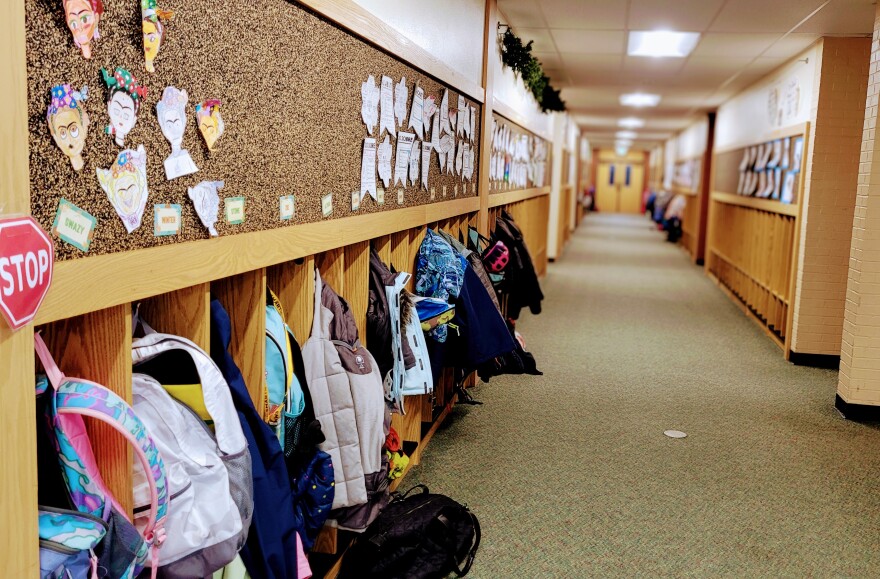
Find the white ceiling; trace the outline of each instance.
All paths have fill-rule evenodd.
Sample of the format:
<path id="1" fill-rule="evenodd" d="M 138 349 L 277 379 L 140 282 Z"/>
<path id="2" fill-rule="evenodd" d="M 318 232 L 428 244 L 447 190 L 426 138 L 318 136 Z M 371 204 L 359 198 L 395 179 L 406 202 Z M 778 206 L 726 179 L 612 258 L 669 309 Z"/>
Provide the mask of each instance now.
<path id="1" fill-rule="evenodd" d="M 498 0 L 501 23 L 509 24 L 524 41 L 534 40 L 533 52 L 556 87 L 561 89 L 571 115 L 595 145 L 612 145 L 618 119 L 636 115 L 647 122 L 634 146 L 647 148 L 683 129 L 701 112 L 711 110 L 813 44 L 821 35 L 872 35 L 876 5 L 875 0 Z M 633 57 L 625 55 L 628 31 L 656 29 L 701 32 L 701 40 L 688 59 Z M 619 106 L 619 95 L 636 91 L 661 93 L 661 105 L 652 109 L 636 109 Z"/>

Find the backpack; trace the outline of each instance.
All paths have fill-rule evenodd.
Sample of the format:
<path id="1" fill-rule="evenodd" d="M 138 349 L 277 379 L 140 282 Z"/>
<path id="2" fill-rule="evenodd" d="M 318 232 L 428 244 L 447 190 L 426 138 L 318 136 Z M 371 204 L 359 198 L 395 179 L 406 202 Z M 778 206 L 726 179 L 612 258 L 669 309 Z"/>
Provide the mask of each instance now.
<path id="1" fill-rule="evenodd" d="M 232 399 L 229 387 L 218 367 L 204 351 L 186 338 L 155 332 L 145 324 L 139 323 L 147 335 L 132 342 L 132 357 L 135 364 L 133 379 L 134 406 L 152 433 L 166 464 L 173 504 L 166 523 L 168 543 L 158 562 L 164 577 L 205 577 L 232 561 L 246 541 L 253 511 L 252 471 L 250 454 Z M 135 512 L 139 511 L 146 499 L 140 488 L 135 486 Z M 143 471 L 135 467 L 135 482 L 143 476 Z"/>
<path id="2" fill-rule="evenodd" d="M 37 379 L 36 394 L 46 398 L 46 428 L 41 439 L 50 442 L 58 461 L 55 481 L 63 481 L 64 495 L 54 507 L 72 506 L 74 510 L 53 510 L 43 505 L 39 515 L 41 530 L 41 570 L 49 577 L 78 572 L 87 561 L 94 577 L 129 578 L 137 576 L 146 565 L 148 559 L 158 560 L 158 551 L 165 538 L 164 526 L 167 514 L 169 497 L 166 482 L 166 470 L 153 439 L 144 424 L 127 403 L 110 390 L 93 382 L 64 376 L 55 363 L 40 335 L 34 335 L 36 353 L 47 374 Z M 135 464 L 150 475 L 141 481 L 146 499 L 139 534 L 117 501 L 107 489 L 97 466 L 82 416 L 87 416 L 106 423 L 120 433 L 134 449 Z M 48 496 L 50 489 L 42 489 L 43 496 Z M 60 529 L 74 530 L 72 535 Z"/>
<path id="3" fill-rule="evenodd" d="M 286 421 L 282 419 L 282 415 L 289 416 L 294 419 L 302 413 L 305 403 L 302 388 L 295 373 L 292 346 L 296 341 L 292 331 L 286 322 L 281 303 L 271 290 L 267 290 L 266 321 L 266 356 L 265 421 L 275 428 L 280 440 L 284 440 L 284 430 Z"/>
<path id="4" fill-rule="evenodd" d="M 419 485 L 402 494 L 397 494 L 381 514 L 356 540 L 343 557 L 340 578 L 391 579 L 416 579 L 443 578 L 453 572 L 460 577 L 465 576 L 470 570 L 480 543 L 480 527 L 477 517 L 466 507 L 443 495 L 429 493 L 427 486 Z M 413 494 L 413 490 L 421 490 L 419 494 Z"/>
<path id="5" fill-rule="evenodd" d="M 464 273 L 467 268 L 467 262 L 446 240 L 427 227 L 424 239 L 420 245 L 416 262 L 416 278 L 415 291 L 420 296 L 438 298 L 448 302 L 459 295 L 464 279 Z M 439 325 L 430 331 L 429 335 L 439 342 L 445 342 L 448 336 L 448 329 L 446 325 Z"/>

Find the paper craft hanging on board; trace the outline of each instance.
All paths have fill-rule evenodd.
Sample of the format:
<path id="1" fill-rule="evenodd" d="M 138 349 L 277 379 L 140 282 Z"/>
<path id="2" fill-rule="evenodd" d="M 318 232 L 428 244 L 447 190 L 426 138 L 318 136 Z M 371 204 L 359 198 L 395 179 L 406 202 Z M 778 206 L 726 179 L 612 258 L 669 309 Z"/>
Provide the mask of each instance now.
<path id="1" fill-rule="evenodd" d="M 75 45 L 80 49 L 84 58 L 90 59 L 92 52 L 92 42 L 100 38 L 99 24 L 104 11 L 102 0 L 62 0 L 66 23 L 73 36 Z"/>
<path id="2" fill-rule="evenodd" d="M 406 187 L 409 165 L 409 158 L 415 138 L 415 134 L 402 132 L 397 135 L 397 144 L 395 156 L 394 185 L 399 183 Z"/>
<path id="3" fill-rule="evenodd" d="M 370 75 L 366 82 L 362 83 L 361 88 L 362 103 L 361 108 L 361 113 L 362 119 L 366 126 L 369 134 L 372 135 L 378 121 L 378 112 L 379 96 L 380 92 L 373 75 Z"/>
<path id="4" fill-rule="evenodd" d="M 448 116 L 450 127 L 448 134 L 454 137 L 456 136 L 456 130 L 458 114 L 456 110 L 449 110 Z"/>
<path id="5" fill-rule="evenodd" d="M 393 90 L 394 87 L 393 80 L 389 77 L 383 75 L 381 81 L 380 108 L 380 122 L 379 135 L 386 129 L 391 136 L 396 136 Z"/>
<path id="6" fill-rule="evenodd" d="M 419 172 L 421 157 L 421 148 L 420 141 L 415 140 L 412 147 L 409 159 L 409 180 L 412 185 L 418 186 L 419 176 Z"/>
<path id="7" fill-rule="evenodd" d="M 470 157 L 469 167 L 470 169 L 470 174 L 469 179 L 473 180 L 472 179 L 474 174 L 475 168 L 475 151 L 474 147 L 470 147 L 469 151 Z"/>
<path id="8" fill-rule="evenodd" d="M 464 123 L 466 119 L 466 109 L 465 100 L 462 95 L 458 95 L 457 104 L 457 115 L 456 132 L 456 136 L 462 136 L 464 133 Z"/>
<path id="9" fill-rule="evenodd" d="M 219 190 L 223 188 L 225 184 L 224 181 L 203 181 L 192 187 L 188 187 L 188 195 L 192 202 L 203 226 L 207 228 L 212 237 L 218 235 L 215 226 L 218 217 L 219 209 Z"/>
<path id="10" fill-rule="evenodd" d="M 405 77 L 402 77 L 400 82 L 394 87 L 394 111 L 397 125 L 404 126 L 406 122 L 406 117 L 408 97 L 409 95 Z"/>
<path id="11" fill-rule="evenodd" d="M 426 120 L 429 121 L 431 120 L 437 111 L 436 100 L 434 96 L 428 96 L 424 98 L 423 115 Z"/>
<path id="12" fill-rule="evenodd" d="M 390 138 L 387 134 L 382 143 L 378 145 L 377 155 L 378 173 L 383 182 L 383 186 L 386 188 L 389 186 L 392 175 L 392 168 L 391 164 L 392 152 L 392 147 L 390 143 Z"/>
<path id="13" fill-rule="evenodd" d="M 474 142 L 475 136 L 475 128 L 476 108 L 472 106 L 470 109 L 469 117 L 470 123 L 470 132 L 469 136 L 472 143 Z"/>
<path id="14" fill-rule="evenodd" d="M 469 144 L 465 141 L 463 147 L 464 151 L 462 155 L 462 176 L 463 180 L 470 180 L 470 159 Z"/>
<path id="15" fill-rule="evenodd" d="M 449 119 L 448 100 L 449 98 L 448 89 L 445 89 L 441 102 L 439 111 L 440 119 L 440 127 L 442 132 L 450 133 L 451 131 L 449 124 Z"/>
<path id="16" fill-rule="evenodd" d="M 195 111 L 199 129 L 210 151 L 214 151 L 214 146 L 225 130 L 225 124 L 220 113 L 221 101 L 218 99 L 209 99 L 195 105 Z"/>
<path id="17" fill-rule="evenodd" d="M 188 151 L 181 148 L 182 141 L 186 126 L 186 106 L 188 102 L 188 92 L 179 90 L 175 87 L 169 86 L 164 89 L 162 98 L 156 105 L 157 115 L 161 130 L 166 139 L 171 143 L 172 153 L 163 161 L 167 180 L 171 180 L 197 172 L 198 170 Z"/>
<path id="18" fill-rule="evenodd" d="M 139 84 L 137 80 L 130 72 L 118 66 L 112 75 L 105 69 L 101 69 L 103 79 L 109 91 L 107 106 L 110 123 L 105 129 L 106 134 L 113 136 L 117 145 L 124 148 L 124 139 L 134 126 L 137 120 L 140 104 L 147 94 L 147 89 Z"/>
<path id="19" fill-rule="evenodd" d="M 363 153 L 361 171 L 360 201 L 369 193 L 375 200 L 377 196 L 376 187 L 376 169 L 377 153 L 376 138 L 365 138 L 363 144 Z M 386 140 L 389 138 L 386 134 Z"/>
<path id="20" fill-rule="evenodd" d="M 463 167 L 463 141 L 459 141 L 456 152 L 455 163 L 455 171 L 456 175 L 461 175 Z"/>
<path id="21" fill-rule="evenodd" d="M 429 142 L 422 142 L 421 163 L 421 184 L 424 189 L 428 191 L 428 182 L 430 163 L 431 158 L 432 144 Z"/>
<path id="22" fill-rule="evenodd" d="M 55 143 L 59 148 L 69 159 L 74 169 L 79 172 L 85 164 L 82 156 L 89 124 L 89 117 L 81 103 L 88 99 L 88 89 L 85 85 L 80 91 L 75 91 L 68 83 L 54 86 L 50 91 L 50 103 L 48 107 L 46 116 L 49 129 Z"/>
<path id="23" fill-rule="evenodd" d="M 447 171 L 446 169 L 447 174 L 454 174 L 455 169 L 454 164 L 455 166 L 455 152 L 453 148 L 452 150 L 448 151 L 447 156 L 446 154 L 447 160 Z"/>
<path id="24" fill-rule="evenodd" d="M 430 133 L 431 137 L 430 141 L 433 149 L 435 150 L 439 149 L 440 141 L 439 115 L 433 115 L 432 122 L 432 127 Z"/>
<path id="25" fill-rule="evenodd" d="M 148 72 L 155 72 L 155 68 L 153 63 L 161 47 L 165 33 L 165 23 L 172 18 L 174 14 L 173 11 L 158 9 L 156 0 L 141 0 L 142 31 L 145 62 L 145 67 Z"/>
<path id="26" fill-rule="evenodd" d="M 123 222 L 129 234 L 140 226 L 143 213 L 147 203 L 148 195 L 148 190 L 146 170 L 147 156 L 143 145 L 139 145 L 137 150 L 128 149 L 121 151 L 110 169 L 96 169 L 98 179 L 110 202 Z"/>
<path id="27" fill-rule="evenodd" d="M 422 139 L 424 138 L 423 115 L 424 93 L 422 88 L 418 86 L 414 90 L 413 102 L 410 110 L 410 114 L 408 128 L 414 129 L 416 134 Z"/>

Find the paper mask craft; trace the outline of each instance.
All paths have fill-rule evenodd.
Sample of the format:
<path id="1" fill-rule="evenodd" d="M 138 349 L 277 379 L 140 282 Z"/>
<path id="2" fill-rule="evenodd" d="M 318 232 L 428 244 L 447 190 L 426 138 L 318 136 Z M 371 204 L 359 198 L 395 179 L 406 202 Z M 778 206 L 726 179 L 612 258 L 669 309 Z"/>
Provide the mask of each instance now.
<path id="1" fill-rule="evenodd" d="M 51 99 L 47 112 L 47 120 L 49 128 L 55 143 L 70 160 L 74 169 L 79 172 L 84 166 L 82 155 L 89 123 L 89 117 L 85 110 L 79 104 L 87 99 L 88 90 L 85 86 L 79 91 L 74 91 L 68 83 L 54 86 L 50 91 Z"/>
<path id="2" fill-rule="evenodd" d="M 224 132 L 225 126 L 220 113 L 220 109 L 221 101 L 217 99 L 210 99 L 202 102 L 195 106 L 196 113 L 199 129 L 205 140 L 209 150 L 214 150 L 214 146 L 216 142 Z"/>
<path id="3" fill-rule="evenodd" d="M 145 67 L 148 72 L 154 72 L 155 70 L 153 62 L 157 55 L 163 41 L 165 32 L 164 23 L 171 19 L 174 14 L 172 11 L 163 10 L 156 7 L 156 0 L 141 0 L 142 30 L 145 61 Z"/>
<path id="4" fill-rule="evenodd" d="M 219 208 L 219 198 L 218 191 L 223 188 L 225 183 L 222 181 L 202 181 L 195 186 L 188 188 L 188 195 L 193 202 L 196 211 L 202 223 L 208 230 L 211 236 L 217 236 L 218 234 L 214 226 L 217 220 Z"/>
<path id="5" fill-rule="evenodd" d="M 73 36 L 75 45 L 79 48 L 86 59 L 91 58 L 91 42 L 101 37 L 97 26 L 104 11 L 102 0 L 62 0 L 67 25 Z"/>
<path id="6" fill-rule="evenodd" d="M 125 138 L 134 126 L 137 120 L 137 115 L 141 101 L 146 95 L 146 87 L 141 86 L 136 79 L 125 69 L 117 67 L 112 75 L 105 69 L 101 69 L 103 79 L 109 90 L 109 95 L 107 103 L 107 108 L 111 123 L 105 129 L 105 133 L 115 137 L 115 141 L 118 146 L 123 147 Z"/>
<path id="7" fill-rule="evenodd" d="M 167 179 L 170 180 L 199 171 L 187 150 L 181 148 L 182 140 L 186 125 L 186 113 L 185 108 L 188 101 L 188 96 L 185 90 L 180 92 L 176 87 L 170 86 L 164 89 L 163 96 L 156 106 L 158 120 L 163 134 L 170 143 L 172 148 L 170 156 L 164 160 L 164 165 Z"/>
<path id="8" fill-rule="evenodd" d="M 143 145 L 139 145 L 136 151 L 129 149 L 121 151 L 110 169 L 96 169 L 98 179 L 110 202 L 118 214 L 129 233 L 141 226 L 141 219 L 147 202 L 148 192 L 146 169 L 147 157 Z"/>

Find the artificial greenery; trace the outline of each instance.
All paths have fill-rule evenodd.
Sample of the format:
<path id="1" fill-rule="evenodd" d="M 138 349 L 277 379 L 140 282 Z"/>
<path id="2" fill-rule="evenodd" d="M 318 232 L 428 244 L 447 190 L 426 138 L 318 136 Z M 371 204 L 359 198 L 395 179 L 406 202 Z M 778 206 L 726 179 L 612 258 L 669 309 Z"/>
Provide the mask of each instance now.
<path id="1" fill-rule="evenodd" d="M 501 56 L 503 65 L 509 67 L 522 78 L 526 86 L 530 90 L 543 112 L 554 111 L 562 111 L 566 109 L 565 104 L 560 97 L 560 91 L 551 86 L 549 77 L 544 74 L 541 63 L 531 55 L 533 40 L 524 45 L 521 40 L 508 27 L 502 35 L 501 44 Z"/>

